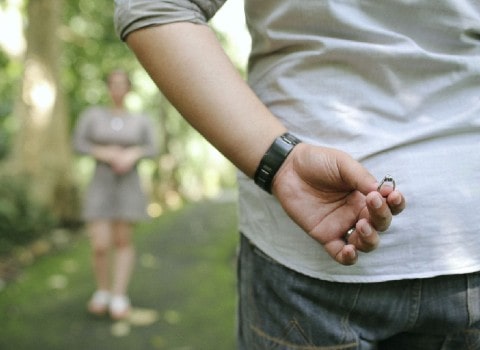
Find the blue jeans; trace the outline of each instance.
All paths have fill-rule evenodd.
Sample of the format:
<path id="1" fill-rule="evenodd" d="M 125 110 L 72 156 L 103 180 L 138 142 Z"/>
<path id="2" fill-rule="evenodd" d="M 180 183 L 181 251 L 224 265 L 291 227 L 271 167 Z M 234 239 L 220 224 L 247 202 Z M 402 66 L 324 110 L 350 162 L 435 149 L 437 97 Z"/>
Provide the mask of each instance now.
<path id="1" fill-rule="evenodd" d="M 311 278 L 293 271 L 277 263 L 267 256 L 242 236 L 238 269 L 239 309 L 238 350 L 302 350 L 333 349 L 438 350 L 469 350 L 480 349 L 480 273 L 446 276 L 427 279 L 404 280 L 378 283 L 352 284 L 328 282 Z"/>

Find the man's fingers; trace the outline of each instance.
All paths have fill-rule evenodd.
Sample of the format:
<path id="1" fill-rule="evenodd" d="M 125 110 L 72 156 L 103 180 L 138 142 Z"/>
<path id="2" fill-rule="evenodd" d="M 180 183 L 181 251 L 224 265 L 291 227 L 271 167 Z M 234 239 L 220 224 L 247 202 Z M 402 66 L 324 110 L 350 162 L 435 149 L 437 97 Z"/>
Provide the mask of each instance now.
<path id="1" fill-rule="evenodd" d="M 368 252 L 372 251 L 377 248 L 380 240 L 378 232 L 374 229 L 366 219 L 361 219 L 357 224 L 355 230 L 347 242 L 352 244 L 359 250 L 363 252 Z"/>
<path id="2" fill-rule="evenodd" d="M 379 192 L 373 191 L 367 195 L 367 205 L 370 216 L 370 221 L 373 227 L 377 230 L 381 232 L 387 230 L 392 220 L 392 213 L 386 201 Z"/>
<path id="3" fill-rule="evenodd" d="M 378 182 L 372 174 L 360 163 L 354 160 L 346 155 L 341 156 L 337 156 L 337 162 L 341 178 L 348 186 L 350 188 L 357 190 L 365 195 L 378 188 Z"/>
<path id="4" fill-rule="evenodd" d="M 350 244 L 346 244 L 342 243 L 344 244 L 342 248 L 334 257 L 335 260 L 341 264 L 346 266 L 353 265 L 357 262 L 358 258 L 358 255 L 354 246 Z"/>
<path id="5" fill-rule="evenodd" d="M 355 246 L 351 244 L 347 244 L 343 239 L 335 239 L 327 242 L 323 245 L 326 252 L 335 260 L 339 263 L 343 265 L 352 265 L 357 262 L 358 256 Z"/>
<path id="6" fill-rule="evenodd" d="M 389 194 L 387 198 L 387 202 L 393 215 L 396 215 L 400 213 L 405 209 L 406 205 L 406 203 L 405 199 L 402 194 L 398 191 L 394 191 Z"/>

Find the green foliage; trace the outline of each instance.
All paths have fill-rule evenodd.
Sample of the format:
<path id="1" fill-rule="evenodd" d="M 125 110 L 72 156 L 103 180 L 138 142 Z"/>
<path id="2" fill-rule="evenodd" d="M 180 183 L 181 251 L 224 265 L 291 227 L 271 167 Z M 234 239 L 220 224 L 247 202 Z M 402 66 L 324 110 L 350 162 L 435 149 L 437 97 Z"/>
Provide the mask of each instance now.
<path id="1" fill-rule="evenodd" d="M 12 112 L 16 95 L 18 91 L 14 87 L 18 84 L 22 70 L 22 68 L 18 61 L 10 60 L 4 52 L 0 50 L 0 70 L 1 74 L 0 83 L 0 160 L 4 158 L 9 153 L 12 136 L 12 131 L 10 126 L 8 117 Z"/>
<path id="2" fill-rule="evenodd" d="M 45 207 L 34 201 L 29 192 L 28 180 L 21 178 L 4 175 L 0 177 L 0 254 L 6 253 L 14 246 L 28 243 L 35 239 L 40 237 L 46 233 L 56 225 L 55 221 L 52 215 Z"/>
<path id="3" fill-rule="evenodd" d="M 153 117 L 158 122 L 162 154 L 168 158 L 169 162 L 156 162 L 159 192 L 165 188 L 177 190 L 185 197 L 198 198 L 207 193 L 213 193 L 213 190 L 203 190 L 207 187 L 233 186 L 235 172 L 232 167 L 226 166 L 228 162 L 222 159 L 206 145 L 202 137 L 188 125 L 175 109 L 161 96 L 156 88 L 125 43 L 121 41 L 115 32 L 113 23 L 114 1 L 76 0 L 62 1 L 62 26 L 51 40 L 58 40 L 61 48 L 61 89 L 67 100 L 68 121 L 72 129 L 83 110 L 92 105 L 107 104 L 109 100 L 105 84 L 105 75 L 114 68 L 122 68 L 131 73 L 133 87 L 129 107 Z M 10 57 L 0 51 L 0 160 L 8 155 L 18 127 L 18 119 L 14 114 L 14 101 L 20 97 L 21 80 L 24 71 L 22 57 Z M 225 38 L 219 33 L 219 39 L 225 43 Z M 172 186 L 162 186 L 172 181 Z M 79 179 L 83 184 L 86 179 Z M 27 17 L 24 25 L 28 25 Z M 0 6 L 5 2 L 0 0 Z"/>
<path id="4" fill-rule="evenodd" d="M 94 288 L 94 278 L 91 271 L 90 250 L 86 237 L 82 236 L 65 250 L 45 257 L 24 269 L 18 282 L 8 283 L 0 293 L 0 349 L 49 350 L 65 349 L 74 350 L 94 349 L 111 350 L 152 349 L 217 350 L 234 349 L 235 281 L 235 268 L 234 259 L 238 237 L 237 232 L 236 206 L 232 203 L 204 202 L 187 206 L 182 211 L 167 212 L 158 219 L 140 224 L 135 235 L 135 243 L 138 254 L 138 262 L 129 291 L 133 304 L 135 317 L 127 321 L 112 322 L 107 318 L 92 318 L 87 313 L 84 307 Z M 142 315 L 146 312 L 158 315 L 153 323 L 143 322 Z M 123 330 L 123 337 L 117 333 Z"/>
<path id="5" fill-rule="evenodd" d="M 64 70 L 62 83 L 68 96 L 72 114 L 72 127 L 80 112 L 90 105 L 109 103 L 105 87 L 105 76 L 113 69 L 122 68 L 130 72 L 140 68 L 133 55 L 126 45 L 119 38 L 115 32 L 113 23 L 114 1 L 107 1 L 78 0 L 65 2 L 65 15 L 64 26 L 62 30 L 63 48 L 62 58 Z"/>

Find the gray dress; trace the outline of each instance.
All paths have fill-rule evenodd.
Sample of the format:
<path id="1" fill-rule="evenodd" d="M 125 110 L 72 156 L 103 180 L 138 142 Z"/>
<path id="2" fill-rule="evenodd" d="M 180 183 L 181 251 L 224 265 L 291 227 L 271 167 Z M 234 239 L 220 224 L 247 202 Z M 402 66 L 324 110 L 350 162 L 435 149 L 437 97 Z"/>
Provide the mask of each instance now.
<path id="1" fill-rule="evenodd" d="M 90 155 L 92 148 L 96 145 L 140 146 L 145 149 L 144 157 L 154 157 L 157 153 L 158 147 L 155 129 L 152 122 L 148 117 L 141 115 L 126 114 L 121 115 L 113 114 L 108 108 L 95 107 L 87 110 L 82 114 L 75 128 L 73 139 L 74 149 L 81 154 Z M 146 209 L 146 196 L 142 189 L 137 169 L 136 167 L 127 173 L 121 175 L 115 174 L 108 164 L 97 161 L 93 177 L 88 187 L 84 200 L 83 216 L 85 220 L 102 219 L 119 219 L 133 222 L 147 218 Z"/>

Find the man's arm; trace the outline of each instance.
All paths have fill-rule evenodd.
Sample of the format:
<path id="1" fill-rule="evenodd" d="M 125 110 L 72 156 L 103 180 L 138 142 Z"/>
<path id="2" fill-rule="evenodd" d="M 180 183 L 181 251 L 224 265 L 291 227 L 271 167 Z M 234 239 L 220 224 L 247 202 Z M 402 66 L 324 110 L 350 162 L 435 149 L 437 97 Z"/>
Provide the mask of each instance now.
<path id="1" fill-rule="evenodd" d="M 126 41 L 157 85 L 188 122 L 242 171 L 252 178 L 262 157 L 275 139 L 287 130 L 259 99 L 240 76 L 224 52 L 212 30 L 208 26 L 181 22 L 140 29 L 128 35 Z M 405 205 L 404 197 L 397 191 L 377 192 L 377 180 L 360 164 L 343 152 L 302 143 L 294 148 L 274 178 L 272 190 L 289 216 L 308 234 L 319 242 L 336 261 L 346 265 L 356 263 L 357 250 L 370 251 L 376 248 L 379 239 L 378 231 L 386 230 L 390 224 L 393 214 L 399 213 Z M 342 239 L 351 226 L 357 227 L 348 244 Z"/>

